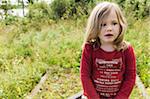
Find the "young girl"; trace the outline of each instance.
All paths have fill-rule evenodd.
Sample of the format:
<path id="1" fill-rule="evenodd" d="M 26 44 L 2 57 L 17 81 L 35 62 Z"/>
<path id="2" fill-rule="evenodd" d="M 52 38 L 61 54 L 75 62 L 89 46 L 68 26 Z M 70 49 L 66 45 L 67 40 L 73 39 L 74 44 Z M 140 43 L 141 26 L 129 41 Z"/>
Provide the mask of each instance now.
<path id="1" fill-rule="evenodd" d="M 88 99 L 128 99 L 131 92 L 135 83 L 136 73 L 136 67 L 134 51 L 131 45 L 126 42 L 123 40 L 125 31 L 127 26 L 125 19 L 120 9 L 117 4 L 108 2 L 102 2 L 95 7 L 91 13 L 90 17 L 89 18 L 86 30 L 87 36 L 84 43 L 82 54 L 80 71 L 80 75 L 84 92 L 82 95 Z"/>

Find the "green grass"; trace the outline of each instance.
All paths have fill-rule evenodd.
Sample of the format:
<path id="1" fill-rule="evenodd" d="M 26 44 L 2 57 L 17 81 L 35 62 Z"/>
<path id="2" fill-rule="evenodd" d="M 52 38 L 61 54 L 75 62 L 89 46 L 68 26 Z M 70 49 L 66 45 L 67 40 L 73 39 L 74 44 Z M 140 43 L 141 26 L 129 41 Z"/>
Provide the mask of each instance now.
<path id="1" fill-rule="evenodd" d="M 146 27 L 148 23 L 138 24 L 142 22 L 140 21 L 138 21 L 138 22 L 133 25 L 135 26 L 129 27 L 129 30 L 127 31 L 126 38 L 135 48 L 135 50 L 137 58 L 137 73 L 140 75 L 144 75 L 140 78 L 144 77 L 147 79 L 142 79 L 146 87 L 147 85 L 148 87 L 149 77 L 150 79 L 149 74 L 144 73 L 143 71 L 148 71 L 149 69 L 150 68 L 145 66 L 149 65 L 144 61 L 148 61 L 148 50 L 145 50 L 145 48 L 148 48 L 148 44 L 144 41 L 147 41 L 148 39 L 148 28 L 146 28 Z M 50 86 L 51 91 L 47 90 L 44 90 L 44 86 L 43 89 L 35 97 L 35 98 L 40 97 L 48 98 L 49 97 L 66 98 L 71 95 L 76 93 L 81 90 L 81 87 L 79 77 L 79 71 L 76 72 L 78 73 L 70 74 L 70 77 L 72 77 L 76 76 L 77 79 L 75 81 L 74 79 L 70 81 L 71 80 L 64 80 L 68 83 L 63 83 L 63 81 L 60 85 L 59 81 L 62 82 L 60 81 L 66 78 L 62 76 L 65 75 L 67 73 L 62 74 L 59 72 L 57 72 L 54 74 L 52 75 L 61 75 L 57 78 L 59 79 L 57 83 L 51 80 L 49 80 L 53 78 L 53 76 L 48 78 L 49 78 L 46 83 L 50 83 L 51 87 Z M 75 38 L 74 33 L 78 27 L 77 28 L 73 28 L 73 30 L 68 32 L 66 31 L 66 34 L 65 34 L 59 37 L 65 38 L 64 37 L 64 36 L 67 38 L 63 39 L 61 43 L 64 47 L 67 46 L 65 49 L 61 48 L 62 52 L 58 54 L 54 54 L 57 55 L 56 64 L 59 65 L 60 70 L 65 68 L 68 67 L 66 62 L 69 62 L 64 60 L 64 57 L 62 56 L 69 57 L 67 60 L 71 60 L 69 63 L 71 64 L 73 62 L 72 59 L 69 55 L 73 55 L 75 52 L 77 56 L 78 54 L 77 55 L 76 51 L 80 50 L 81 43 L 79 42 L 76 47 L 73 47 L 74 51 L 73 49 L 69 54 L 67 50 L 71 50 L 70 45 L 67 44 L 68 41 L 71 40 L 73 44 L 74 42 L 74 38 L 77 40 L 75 40 L 77 43 L 79 39 L 82 39 L 84 33 L 82 32 L 84 31 L 78 32 L 76 32 L 76 35 L 78 35 L 78 38 Z M 131 97 L 132 99 L 136 99 L 140 97 L 140 99 L 142 99 L 141 93 L 138 91 L 140 90 L 135 87 L 132 93 Z M 55 28 L 57 30 L 56 34 L 60 35 L 62 34 L 57 34 L 61 31 L 59 23 L 58 23 Z M 60 24 L 64 26 L 64 29 L 67 30 L 67 24 L 72 21 L 70 21 L 66 23 L 65 20 L 62 24 L 60 21 Z M 73 88 L 69 88 L 70 84 L 75 87 L 76 85 L 77 89 Z M 137 52 L 141 50 L 143 50 L 142 54 Z M 141 55 L 145 55 L 145 59 L 141 57 Z M 52 59 L 55 59 L 55 56 L 52 55 Z M 139 32 L 144 32 L 145 34 L 143 35 Z M 73 67 L 69 65 L 69 67 L 73 69 L 75 67 Z M 72 81 L 75 83 L 72 85 L 71 81 Z M 139 26 L 142 30 L 139 31 Z M 47 84 L 42 85 L 45 86 L 47 86 Z M 61 63 L 58 62 L 61 61 Z M 74 66 L 76 66 L 75 63 Z M 143 36 L 142 38 L 140 37 Z M 142 44 L 144 43 L 145 45 Z M 76 83 L 78 82 L 79 84 Z M 70 26 L 72 26 L 71 24 Z M 73 38 L 71 38 L 72 36 Z M 140 60 L 140 64 L 139 62 Z M 57 70 L 59 71 L 59 69 Z M 54 86 L 54 90 L 53 88 Z M 137 41 L 138 40 L 140 41 Z M 64 43 L 65 42 L 67 43 Z M 59 47 L 58 48 L 59 50 Z M 75 50 L 76 49 L 78 50 Z M 64 62 L 64 65 L 63 63 Z M 66 87 L 67 86 L 69 87 Z M 63 91 L 64 90 L 66 91 Z"/>
<path id="2" fill-rule="evenodd" d="M 148 95 L 150 96 L 150 87 L 146 89 Z"/>
<path id="3" fill-rule="evenodd" d="M 140 77 L 145 86 L 145 87 L 149 87 L 150 81 L 150 56 L 149 58 L 150 54 L 150 49 L 149 44 L 150 46 L 150 39 L 149 41 L 150 36 L 149 32 L 150 30 L 149 25 L 150 27 L 150 20 L 149 18 L 145 20 L 134 21 L 136 22 L 131 26 L 130 26 L 128 30 L 125 38 L 134 46 L 136 56 L 137 68 L 137 73 Z"/>
<path id="4" fill-rule="evenodd" d="M 60 68 L 60 66 L 51 66 L 49 76 L 48 74 L 48 78 L 49 78 L 51 79 L 47 79 L 43 86 L 41 88 L 37 95 L 32 98 L 35 99 L 39 98 L 44 99 L 50 99 L 48 98 L 56 99 L 60 99 L 69 97 L 69 96 L 74 94 L 80 91 L 81 89 L 81 85 L 79 75 L 79 73 L 75 73 L 77 72 L 73 69 L 72 68 L 68 69 Z"/>
<path id="5" fill-rule="evenodd" d="M 34 87 L 39 81 L 42 75 L 48 67 L 50 67 L 53 65 L 58 65 L 65 68 L 74 68 L 76 72 L 78 69 L 81 46 L 77 44 L 81 43 L 82 37 L 78 38 L 79 33 L 81 33 L 81 28 L 80 30 L 76 29 L 76 31 L 72 31 L 77 23 L 70 21 L 62 22 L 64 21 L 61 22 L 50 26 L 46 24 L 47 26 L 42 26 L 42 31 L 38 31 L 31 28 L 31 32 L 30 29 L 24 33 L 24 31 L 20 30 L 13 25 L 9 26 L 2 26 L 0 34 L 1 39 L 0 46 L 0 82 L 1 83 L 0 88 L 0 98 L 11 98 L 9 97 L 18 98 L 22 98 L 26 96 Z M 74 33 L 74 39 L 71 39 L 73 35 L 69 33 Z M 66 26 L 65 28 L 63 23 L 65 22 Z M 56 29 L 54 28 L 59 25 L 60 26 Z M 76 42 L 77 38 L 78 39 L 80 40 Z M 70 24 L 74 24 L 71 27 Z M 69 38 L 70 36 L 70 39 L 66 39 Z"/>
<path id="6" fill-rule="evenodd" d="M 54 24 L 45 23 L 36 25 L 36 23 L 27 23 L 19 28 L 17 27 L 22 23 L 17 23 L 14 25 L 6 26 L 1 23 L 0 30 L 0 89 L 0 98 L 22 98 L 26 96 L 34 87 L 39 81 L 41 77 L 45 72 L 47 68 L 50 68 L 50 73 L 48 78 L 42 87 L 40 91 L 34 98 L 40 97 L 47 98 L 65 98 L 76 93 L 81 90 L 81 85 L 79 77 L 79 69 L 81 53 L 81 47 L 83 40 L 86 22 L 86 18 L 81 19 L 73 20 L 61 20 L 56 23 L 52 22 Z M 150 65 L 148 62 L 150 61 L 149 57 L 149 48 L 148 50 L 149 42 L 148 40 L 149 36 L 149 28 L 148 18 L 144 21 L 137 21 L 131 26 L 129 26 L 129 30 L 127 31 L 126 38 L 130 43 L 134 46 L 137 58 L 137 72 L 140 76 L 146 87 L 149 87 L 150 79 L 149 73 Z M 131 97 L 135 98 L 139 96 L 139 89 L 135 88 Z"/>
<path id="7" fill-rule="evenodd" d="M 135 86 L 131 94 L 130 99 L 144 99 L 140 91 L 137 87 L 138 86 Z"/>
<path id="8" fill-rule="evenodd" d="M 10 36 L 6 34 L 2 34 L 3 37 L 0 43 L 1 43 L 0 48 L 0 84 L 1 82 L 0 87 L 1 92 L 0 94 L 0 98 L 22 98 L 27 95 L 28 92 L 32 90 L 32 89 L 39 81 L 41 77 L 45 71 L 48 66 L 43 60 L 47 54 L 47 53 L 44 52 L 46 51 L 42 45 L 43 45 L 41 42 L 39 43 L 36 42 L 41 40 L 37 39 L 34 40 L 34 39 L 39 37 L 38 33 L 34 32 L 31 32 L 27 34 L 19 34 L 21 35 L 17 38 L 14 38 L 10 43 L 9 41 L 10 39 L 6 37 Z M 6 42 L 3 42 L 3 40 L 5 41 L 6 39 Z M 40 38 L 42 37 L 40 34 Z M 6 30 L 9 29 L 8 27 Z M 3 31 L 5 30 L 4 28 Z M 7 41 L 8 39 L 8 43 Z"/>

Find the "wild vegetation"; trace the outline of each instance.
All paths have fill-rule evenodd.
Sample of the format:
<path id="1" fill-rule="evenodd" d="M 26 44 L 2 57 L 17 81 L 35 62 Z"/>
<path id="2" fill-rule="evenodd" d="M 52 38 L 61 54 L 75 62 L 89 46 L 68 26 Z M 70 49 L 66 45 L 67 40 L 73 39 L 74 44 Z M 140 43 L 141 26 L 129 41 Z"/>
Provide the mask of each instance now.
<path id="1" fill-rule="evenodd" d="M 79 77 L 79 72 L 81 53 L 81 48 L 85 33 L 86 22 L 90 12 L 93 7 L 99 0 L 62 0 L 64 2 L 59 2 L 60 0 L 55 0 L 49 5 L 43 2 L 39 3 L 35 3 L 28 5 L 29 12 L 26 16 L 22 18 L 16 17 L 10 15 L 5 19 L 0 21 L 0 98 L 24 98 L 34 87 L 39 81 L 47 69 L 50 71 L 49 76 L 45 83 L 39 92 L 35 97 L 48 98 L 65 98 L 81 90 L 81 85 Z M 150 73 L 149 42 L 150 20 L 149 15 L 149 11 L 150 3 L 146 0 L 119 0 L 115 0 L 122 8 L 124 12 L 128 22 L 128 29 L 125 35 L 125 39 L 131 43 L 134 47 L 137 59 L 137 73 L 140 77 L 146 88 L 149 88 L 150 78 Z M 139 97 L 140 93 L 136 86 L 133 92 L 132 97 Z M 59 8 L 62 8 L 61 12 Z"/>

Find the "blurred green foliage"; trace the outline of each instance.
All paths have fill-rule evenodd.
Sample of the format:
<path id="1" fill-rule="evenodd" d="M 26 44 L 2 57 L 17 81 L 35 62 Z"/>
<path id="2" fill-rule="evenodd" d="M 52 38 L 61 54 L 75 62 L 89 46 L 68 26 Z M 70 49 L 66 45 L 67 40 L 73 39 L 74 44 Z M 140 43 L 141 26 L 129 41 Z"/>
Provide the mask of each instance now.
<path id="1" fill-rule="evenodd" d="M 124 9 L 125 14 L 127 15 L 131 15 L 136 18 L 138 19 L 141 18 L 149 16 L 150 10 L 149 11 L 150 6 L 150 2 L 147 0 L 60 0 L 62 1 L 58 0 L 54 0 L 51 5 L 51 6 L 53 13 L 53 18 L 55 19 L 59 18 L 64 17 L 66 18 L 71 17 L 75 15 L 79 16 L 77 17 L 89 14 L 90 12 L 91 7 L 93 7 L 98 3 L 104 1 L 109 1 L 118 3 L 122 9 Z"/>

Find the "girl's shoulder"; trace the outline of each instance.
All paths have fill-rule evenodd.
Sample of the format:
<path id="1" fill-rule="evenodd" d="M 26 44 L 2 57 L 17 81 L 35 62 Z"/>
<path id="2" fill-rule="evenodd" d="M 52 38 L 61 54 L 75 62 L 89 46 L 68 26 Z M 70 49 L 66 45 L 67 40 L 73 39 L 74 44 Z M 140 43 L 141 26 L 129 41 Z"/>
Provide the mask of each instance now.
<path id="1" fill-rule="evenodd" d="M 82 47 L 82 49 L 93 49 L 93 44 L 89 42 L 85 42 Z"/>
<path id="2" fill-rule="evenodd" d="M 127 48 L 130 48 L 131 44 L 129 42 L 125 41 L 124 41 L 117 46 L 115 46 L 118 51 L 122 51 L 123 52 L 129 49 Z"/>
<path id="3" fill-rule="evenodd" d="M 82 48 L 86 48 L 90 49 L 95 50 L 99 48 L 99 44 L 95 41 L 93 42 L 85 42 L 82 47 Z"/>
<path id="4" fill-rule="evenodd" d="M 129 43 L 128 42 L 127 47 L 124 51 L 125 55 L 126 54 L 134 53 L 134 49 L 132 45 Z"/>

